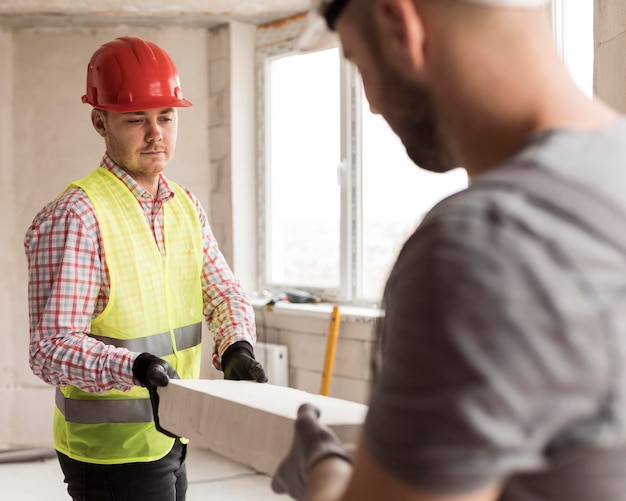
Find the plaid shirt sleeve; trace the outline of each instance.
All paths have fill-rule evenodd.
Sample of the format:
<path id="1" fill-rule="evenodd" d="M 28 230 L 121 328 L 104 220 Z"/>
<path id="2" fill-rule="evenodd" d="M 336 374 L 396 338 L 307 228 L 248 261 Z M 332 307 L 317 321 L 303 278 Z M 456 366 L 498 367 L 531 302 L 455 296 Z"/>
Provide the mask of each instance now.
<path id="1" fill-rule="evenodd" d="M 218 370 L 222 370 L 221 363 L 221 357 L 226 349 L 236 341 L 247 341 L 254 347 L 256 340 L 256 331 L 253 307 L 246 292 L 235 277 L 220 250 L 210 227 L 206 213 L 197 199 L 188 189 L 184 188 L 198 210 L 203 233 L 204 262 L 202 276 L 204 315 L 208 326 L 213 335 L 213 353 L 212 358 L 213 364 Z"/>
<path id="2" fill-rule="evenodd" d="M 90 393 L 103 393 L 112 389 L 128 391 L 134 383 L 132 364 L 136 355 L 128 350 L 107 345 L 88 336 L 92 317 L 100 312 L 107 293 L 102 284 L 107 281 L 103 276 L 106 272 L 101 258 L 99 233 L 93 207 L 81 189 L 70 189 L 63 196 L 47 205 L 35 218 L 26 234 L 24 242 L 29 274 L 28 292 L 30 331 L 29 360 L 32 372 L 46 382 L 57 386 L 70 384 Z"/>

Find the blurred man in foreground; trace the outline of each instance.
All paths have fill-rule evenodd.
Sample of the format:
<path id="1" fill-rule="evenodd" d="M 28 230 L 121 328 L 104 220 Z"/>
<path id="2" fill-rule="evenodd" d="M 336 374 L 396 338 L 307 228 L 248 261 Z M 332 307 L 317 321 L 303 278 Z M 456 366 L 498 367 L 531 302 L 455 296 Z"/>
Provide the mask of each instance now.
<path id="1" fill-rule="evenodd" d="M 626 121 L 598 100 L 591 101 L 576 87 L 558 56 L 542 0 L 337 0 L 323 2 L 318 10 L 331 30 L 336 30 L 345 56 L 359 68 L 370 106 L 384 116 L 418 166 L 439 173 L 462 165 L 472 179 L 470 188 L 443 201 L 430 212 L 402 249 L 385 289 L 385 320 L 380 330 L 381 364 L 374 386 L 362 440 L 353 464 L 330 430 L 319 424 L 316 409 L 307 404 L 300 408 L 293 447 L 273 477 L 273 489 L 299 499 L 334 501 L 392 500 L 397 501 L 621 501 L 626 491 L 626 371 L 626 255 L 599 231 L 606 221 L 582 222 L 574 212 L 552 203 L 561 197 L 558 189 L 538 198 L 522 189 L 485 182 L 496 173 L 535 172 L 559 185 L 573 185 L 620 213 L 626 210 Z M 626 233 L 625 222 L 616 231 Z"/>

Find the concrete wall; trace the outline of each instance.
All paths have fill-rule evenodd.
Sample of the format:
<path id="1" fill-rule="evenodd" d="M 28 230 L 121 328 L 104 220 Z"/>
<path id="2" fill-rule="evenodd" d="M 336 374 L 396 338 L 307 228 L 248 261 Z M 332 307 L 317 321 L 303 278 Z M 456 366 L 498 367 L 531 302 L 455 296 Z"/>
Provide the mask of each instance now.
<path id="1" fill-rule="evenodd" d="M 594 92 L 603 100 L 623 113 L 626 113 L 626 3 L 622 0 L 595 0 L 594 30 L 595 34 Z"/>
<path id="2" fill-rule="evenodd" d="M 255 175 L 256 170 L 255 145 L 255 72 L 254 61 L 255 55 L 256 27 L 236 22 L 211 29 L 210 34 L 209 72 L 210 76 L 209 94 L 210 112 L 211 182 L 211 225 L 222 252 L 244 286 L 249 290 L 254 290 L 256 275 L 255 245 L 256 223 Z"/>
<path id="3" fill-rule="evenodd" d="M 310 313 L 295 305 L 277 305 L 273 309 L 257 308 L 256 312 L 258 341 L 288 346 L 289 364 L 289 386 L 316 394 L 320 392 L 325 359 L 331 311 L 331 307 L 321 307 L 314 313 Z M 341 317 L 329 393 L 330 396 L 365 403 L 369 401 L 369 393 L 372 376 L 370 362 L 375 340 L 375 325 L 372 317 L 350 314 L 351 307 L 340 307 Z"/>
<path id="4" fill-rule="evenodd" d="M 89 117 L 90 107 L 80 102 L 85 89 L 85 69 L 90 56 L 97 47 L 117 36 L 131 34 L 154 41 L 166 49 L 177 63 L 185 96 L 195 104 L 193 108 L 181 109 L 177 156 L 166 172 L 171 178 L 190 187 L 205 206 L 209 207 L 210 189 L 210 162 L 208 140 L 208 32 L 204 29 L 120 29 L 89 30 L 25 30 L 0 33 L 0 185 L 2 189 L 0 200 L 0 218 L 2 231 L 0 235 L 0 316 L 3 320 L 3 346 L 0 362 L 0 447 L 50 444 L 53 390 L 33 376 L 28 366 L 28 327 L 26 285 L 27 273 L 22 241 L 25 231 L 40 208 L 66 187 L 69 182 L 85 175 L 98 165 L 104 150 L 103 141 L 92 128 Z"/>
<path id="5" fill-rule="evenodd" d="M 0 406 L 0 444 L 6 442 L 17 418 L 16 414 L 14 394 L 12 390 L 22 378 L 24 371 L 18 371 L 16 361 L 25 361 L 24 342 L 28 337 L 28 333 L 23 331 L 25 306 L 23 276 L 19 271 L 24 264 L 21 252 L 17 218 L 16 195 L 13 189 L 15 176 L 12 162 L 13 154 L 13 55 L 10 33 L 0 31 L 0 68 L 4 68 L 0 73 L 0 185 L 3 195 L 0 199 L 0 302 L 0 313 L 5 331 L 2 336 L 3 347 L 0 358 L 0 402 L 4 402 Z"/>

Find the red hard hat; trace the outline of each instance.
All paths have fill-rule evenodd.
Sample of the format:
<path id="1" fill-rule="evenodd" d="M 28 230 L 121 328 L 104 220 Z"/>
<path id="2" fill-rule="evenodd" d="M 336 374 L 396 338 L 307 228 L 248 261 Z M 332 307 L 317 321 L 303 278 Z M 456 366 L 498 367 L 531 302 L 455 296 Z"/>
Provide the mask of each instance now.
<path id="1" fill-rule="evenodd" d="M 112 41 L 104 44 L 93 54 L 87 69 L 87 90 L 81 101 L 90 104 L 96 108 L 114 112 L 128 112 L 159 108 L 180 107 L 190 107 L 192 103 L 183 98 L 178 74 L 174 62 L 166 52 L 155 44 L 135 37 L 119 37 Z"/>

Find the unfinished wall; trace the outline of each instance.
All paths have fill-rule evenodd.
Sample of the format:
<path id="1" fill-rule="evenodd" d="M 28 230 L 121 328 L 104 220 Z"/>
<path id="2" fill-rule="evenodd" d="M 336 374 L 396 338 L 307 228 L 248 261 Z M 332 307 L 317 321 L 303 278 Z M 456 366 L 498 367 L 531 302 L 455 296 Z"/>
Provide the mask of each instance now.
<path id="1" fill-rule="evenodd" d="M 255 117 L 255 77 L 254 66 L 256 31 L 255 26 L 234 22 L 210 30 L 210 50 L 209 54 L 210 82 L 209 95 L 210 111 L 211 184 L 211 225 L 222 252 L 246 289 L 252 291 L 255 286 L 256 273 L 255 260 L 256 246 L 255 242 L 256 224 L 255 178 L 256 164 L 254 143 L 256 122 Z"/>
<path id="2" fill-rule="evenodd" d="M 295 305 L 277 305 L 272 310 L 262 307 L 256 308 L 257 334 L 259 341 L 288 346 L 289 370 L 289 386 L 316 394 L 320 393 L 331 311 L 331 307 L 320 307 L 315 310 Z M 375 327 L 372 316 L 362 316 L 349 312 L 355 308 L 343 307 L 334 360 L 329 395 L 362 403 L 368 403 L 372 376 L 370 361 L 375 342 Z"/>
<path id="3" fill-rule="evenodd" d="M 231 55 L 230 32 L 228 25 L 224 25 L 210 30 L 209 34 L 210 40 L 209 63 L 210 72 L 209 93 L 210 116 L 209 121 L 209 139 L 211 147 L 211 225 L 213 232 L 226 259 L 230 262 L 233 254 L 232 227 L 231 158 L 231 112 L 230 73 L 231 69 L 230 60 Z"/>
<path id="4" fill-rule="evenodd" d="M 85 69 L 91 54 L 103 43 L 121 35 L 134 35 L 156 42 L 168 51 L 177 64 L 185 97 L 194 103 L 194 107 L 180 110 L 178 147 L 175 159 L 166 172 L 169 177 L 191 188 L 205 206 L 209 205 L 208 88 L 208 47 L 207 30 L 198 28 L 138 29 L 121 28 L 90 30 L 20 30 L 0 33 L 0 133 L 0 182 L 3 189 L 0 210 L 2 233 L 0 237 L 0 316 L 3 320 L 3 347 L 0 365 L 0 448 L 51 444 L 53 389 L 33 376 L 28 366 L 27 272 L 22 242 L 25 231 L 40 208 L 65 188 L 69 182 L 85 175 L 96 167 L 104 151 L 103 141 L 92 128 L 89 118 L 90 107 L 81 103 L 80 97 L 85 92 Z"/>
<path id="5" fill-rule="evenodd" d="M 622 113 L 626 113 L 626 3 L 622 0 L 595 0 L 595 13 L 594 22 L 595 42 L 594 91 L 602 99 Z"/>
<path id="6" fill-rule="evenodd" d="M 12 390 L 16 383 L 15 360 L 25 360 L 24 353 L 19 351 L 20 330 L 19 325 L 23 325 L 24 313 L 23 288 L 18 284 L 21 277 L 18 272 L 19 266 L 23 264 L 17 227 L 17 210 L 15 202 L 14 183 L 14 171 L 12 167 L 13 145 L 12 135 L 13 123 L 13 97 L 12 93 L 13 63 L 11 36 L 8 32 L 0 31 L 0 66 L 3 70 L 0 74 L 0 185 L 3 195 L 0 199 L 0 280 L 0 316 L 3 320 L 2 342 L 3 346 L 0 362 L 0 423 L 0 445 L 8 440 L 13 421 L 14 395 Z M 27 333 L 20 333 L 27 338 Z"/>

